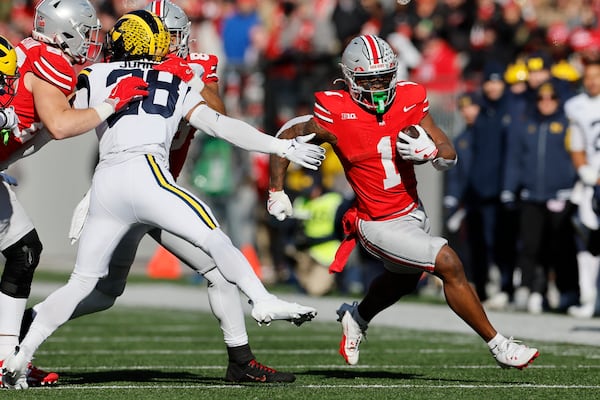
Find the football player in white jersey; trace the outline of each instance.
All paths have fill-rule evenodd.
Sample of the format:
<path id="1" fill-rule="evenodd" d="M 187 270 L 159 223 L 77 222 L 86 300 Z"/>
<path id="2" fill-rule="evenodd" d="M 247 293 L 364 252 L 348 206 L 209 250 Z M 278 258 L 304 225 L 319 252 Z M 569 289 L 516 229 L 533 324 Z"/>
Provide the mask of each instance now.
<path id="1" fill-rule="evenodd" d="M 600 217 L 592 206 L 594 197 L 599 188 L 600 166 L 600 149 L 598 145 L 600 137 L 600 60 L 586 62 L 582 82 L 584 91 L 565 102 L 565 112 L 570 121 L 570 146 L 571 158 L 577 170 L 579 177 L 579 181 L 574 188 L 572 201 L 578 205 L 578 214 L 582 224 L 590 230 L 590 236 L 595 242 L 600 232 L 599 221 Z M 600 283 L 598 281 L 600 258 L 586 249 L 577 253 L 578 263 L 580 298 L 580 306 L 570 306 L 567 311 L 570 315 L 583 318 L 590 318 L 595 315 L 597 297 Z M 594 254 L 598 254 L 598 242 L 592 245 Z"/>
<path id="2" fill-rule="evenodd" d="M 76 307 L 95 287 L 99 279 L 107 275 L 110 259 L 118 243 L 130 229 L 139 225 L 158 227 L 182 238 L 209 254 L 225 278 L 234 283 L 252 300 L 254 318 L 267 323 L 289 305 L 268 292 L 260 282 L 245 258 L 222 231 L 207 205 L 176 184 L 169 170 L 168 152 L 180 121 L 184 117 L 194 127 L 248 150 L 276 154 L 308 168 L 316 169 L 324 158 L 324 148 L 305 143 L 314 136 L 310 135 L 290 140 L 276 138 L 259 131 L 244 122 L 230 118 L 208 107 L 200 94 L 203 84 L 183 59 L 175 56 L 166 57 L 171 38 L 163 23 L 156 15 L 144 10 L 137 10 L 122 16 L 108 34 L 107 41 L 111 62 L 87 67 L 82 77 L 85 88 L 77 92 L 75 102 L 77 109 L 100 105 L 118 82 L 129 77 L 145 78 L 149 96 L 124 108 L 96 128 L 99 141 L 99 161 L 93 176 L 88 215 L 81 236 L 74 269 L 67 284 L 50 295 L 37 307 L 37 314 L 27 334 L 12 354 L 4 360 L 3 379 L 8 387 L 25 389 L 27 365 L 40 345 L 61 325 L 69 319 Z M 292 319 L 311 319 L 317 314 L 315 309 L 297 305 Z"/>
<path id="3" fill-rule="evenodd" d="M 146 233 L 199 273 L 203 275 L 208 282 L 208 293 L 211 310 L 220 323 L 226 345 L 229 361 L 225 379 L 234 382 L 293 382 L 296 376 L 263 365 L 257 362 L 249 344 L 240 294 L 236 285 L 226 280 L 207 254 L 199 248 L 168 232 L 146 226 L 139 226 L 130 230 L 120 242 L 111 258 L 108 275 L 97 284 L 95 289 L 79 304 L 72 315 L 71 319 L 110 308 L 124 291 L 128 274 L 135 257 L 139 243 Z M 170 51 L 185 59 L 200 74 L 205 85 L 201 93 L 210 107 L 224 114 L 225 108 L 218 92 L 217 57 L 213 55 L 189 53 L 187 42 L 189 34 L 190 22 L 183 10 L 178 6 L 166 0 L 156 0 L 147 5 L 146 10 L 154 12 L 163 20 L 171 35 L 171 47 Z M 196 130 L 183 120 L 171 145 L 169 165 L 172 175 L 176 179 L 182 168 L 192 139 Z M 89 199 L 88 192 L 74 214 L 72 240 L 76 240 L 85 219 Z M 35 310 L 31 308 L 25 311 L 24 330 L 27 330 L 35 315 Z M 287 319 L 291 318 L 290 314 L 285 312 L 278 316 Z M 295 306 L 290 304 L 289 312 L 294 312 Z"/>
<path id="4" fill-rule="evenodd" d="M 36 7 L 31 37 L 26 38 L 15 47 L 16 58 L 20 77 L 16 83 L 17 94 L 11 104 L 18 118 L 18 126 L 3 135 L 3 143 L 0 147 L 0 170 L 4 170 L 12 163 L 38 150 L 52 139 L 63 139 L 84 133 L 95 127 L 137 95 L 146 93 L 144 89 L 140 90 L 137 85 L 147 85 L 142 79 L 133 77 L 122 81 L 114 89 L 97 107 L 78 110 L 72 109 L 69 100 L 75 88 L 76 76 L 73 66 L 93 59 L 101 48 L 97 40 L 100 27 L 94 8 L 88 0 L 42 0 Z M 2 185 L 3 194 L 0 198 L 1 219 L 0 248 L 6 260 L 0 284 L 0 365 L 17 343 L 23 312 L 29 295 L 34 272 L 39 262 L 42 246 L 35 228 L 10 186 Z M 45 385 L 57 383 L 58 374 L 44 372 L 31 366 L 28 375 L 29 385 Z M 5 103 L 14 94 L 4 90 L 0 95 L 0 102 Z"/>

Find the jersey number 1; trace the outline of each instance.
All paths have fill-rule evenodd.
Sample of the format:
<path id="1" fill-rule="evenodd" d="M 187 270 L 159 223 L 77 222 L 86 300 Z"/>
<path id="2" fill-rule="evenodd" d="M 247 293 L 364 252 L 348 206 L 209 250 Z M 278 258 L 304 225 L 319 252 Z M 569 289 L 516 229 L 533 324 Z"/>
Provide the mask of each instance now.
<path id="1" fill-rule="evenodd" d="M 377 150 L 381 157 L 381 163 L 385 173 L 385 178 L 383 182 L 384 189 L 388 189 L 396 186 L 401 183 L 401 176 L 397 169 L 395 164 L 393 161 L 393 153 L 392 142 L 391 137 L 385 136 L 380 139 L 377 146 Z"/>

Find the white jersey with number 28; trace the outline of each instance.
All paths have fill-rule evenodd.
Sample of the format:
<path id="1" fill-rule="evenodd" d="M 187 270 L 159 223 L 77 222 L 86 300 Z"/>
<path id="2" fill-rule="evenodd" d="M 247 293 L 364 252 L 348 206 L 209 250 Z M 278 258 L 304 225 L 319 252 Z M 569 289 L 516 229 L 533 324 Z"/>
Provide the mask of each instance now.
<path id="1" fill-rule="evenodd" d="M 110 94 L 115 85 L 120 79 L 130 76 L 142 77 L 148 84 L 148 96 L 139 101 L 132 102 L 122 110 L 111 116 L 96 129 L 99 141 L 99 169 L 106 163 L 111 164 L 125 160 L 141 153 L 150 153 L 157 157 L 167 160 L 172 141 L 181 119 L 196 105 L 203 100 L 200 94 L 194 92 L 178 78 L 169 73 L 154 70 L 151 63 L 136 61 L 95 64 L 82 70 L 78 79 L 78 88 L 74 104 L 75 108 L 88 108 L 101 104 Z"/>

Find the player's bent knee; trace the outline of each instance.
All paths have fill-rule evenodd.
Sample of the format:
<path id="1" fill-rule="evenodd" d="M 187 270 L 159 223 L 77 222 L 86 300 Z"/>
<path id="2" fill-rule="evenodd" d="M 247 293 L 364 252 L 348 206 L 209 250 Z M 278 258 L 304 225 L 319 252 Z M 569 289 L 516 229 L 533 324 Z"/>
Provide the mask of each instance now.
<path id="1" fill-rule="evenodd" d="M 454 250 L 448 245 L 444 245 L 440 250 L 436 258 L 436 261 L 434 273 L 439 276 L 443 279 L 448 278 L 459 276 L 464 276 L 464 272 L 462 263 L 460 259 Z"/>
<path id="2" fill-rule="evenodd" d="M 126 279 L 109 279 L 110 275 L 103 279 L 99 280 L 95 288 L 99 292 L 103 294 L 108 297 L 111 297 L 115 299 L 123 294 L 126 284 Z"/>
<path id="3" fill-rule="evenodd" d="M 6 260 L 4 271 L 0 280 L 0 292 L 15 298 L 28 298 L 31 290 L 31 285 L 35 269 L 39 263 L 40 257 L 43 247 L 36 230 L 34 229 L 28 233 L 18 241 L 6 249 L 2 252 Z"/>

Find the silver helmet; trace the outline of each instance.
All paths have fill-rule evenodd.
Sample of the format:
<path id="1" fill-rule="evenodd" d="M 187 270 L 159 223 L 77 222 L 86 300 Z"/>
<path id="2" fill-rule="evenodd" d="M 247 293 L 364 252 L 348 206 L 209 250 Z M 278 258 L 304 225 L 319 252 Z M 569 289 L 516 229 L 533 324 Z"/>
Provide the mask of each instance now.
<path id="1" fill-rule="evenodd" d="M 353 38 L 343 52 L 340 65 L 350 94 L 355 101 L 369 109 L 374 110 L 378 113 L 383 113 L 388 105 L 392 102 L 396 94 L 397 72 L 397 59 L 396 55 L 388 43 L 379 37 L 372 35 L 363 35 Z"/>
<path id="2" fill-rule="evenodd" d="M 35 39 L 50 44 L 55 45 L 68 55 L 78 64 L 82 64 L 87 61 L 95 61 L 101 52 L 102 44 L 100 37 L 100 31 L 101 25 L 93 5 L 87 0 L 43 0 L 36 6 L 32 36 Z"/>
<path id="3" fill-rule="evenodd" d="M 168 30 L 171 36 L 171 42 L 174 47 L 174 51 L 179 57 L 186 58 L 189 52 L 188 42 L 190 33 L 190 29 L 191 23 L 182 8 L 168 0 L 153 0 L 144 9 L 157 15 L 162 19 Z"/>

